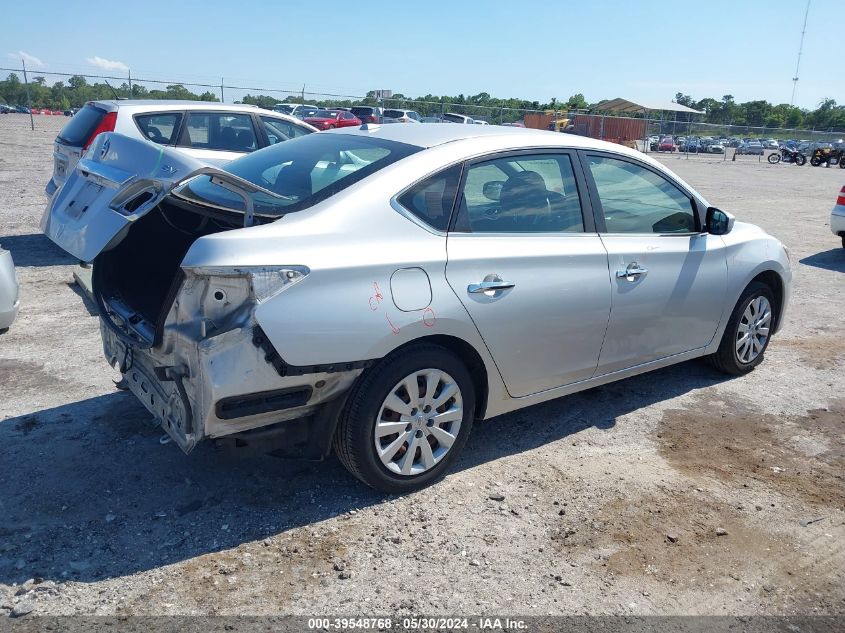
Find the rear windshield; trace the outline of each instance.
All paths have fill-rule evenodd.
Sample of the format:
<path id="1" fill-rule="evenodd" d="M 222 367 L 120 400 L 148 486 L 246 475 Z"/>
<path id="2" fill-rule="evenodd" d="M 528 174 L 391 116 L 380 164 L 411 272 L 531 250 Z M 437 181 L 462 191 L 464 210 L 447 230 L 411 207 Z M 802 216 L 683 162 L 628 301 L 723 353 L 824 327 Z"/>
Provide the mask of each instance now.
<path id="1" fill-rule="evenodd" d="M 384 116 L 388 118 L 400 118 L 406 115 L 404 110 L 397 110 L 389 109 L 384 111 Z"/>
<path id="2" fill-rule="evenodd" d="M 367 115 L 373 114 L 375 108 L 369 107 L 352 107 L 350 111 L 357 116 L 362 114 Z"/>
<path id="3" fill-rule="evenodd" d="M 227 164 L 225 170 L 277 194 L 273 197 L 259 192 L 251 194 L 255 214 L 277 217 L 313 206 L 377 171 L 422 149 L 408 144 L 354 135 L 310 134 L 256 152 Z M 200 176 L 174 190 L 174 194 L 192 201 L 239 212 L 244 212 L 243 200 L 235 193 L 211 182 L 210 176 Z"/>
<path id="4" fill-rule="evenodd" d="M 80 111 L 76 113 L 62 129 L 57 137 L 58 141 L 66 145 L 83 147 L 102 120 L 106 113 L 106 111 L 91 104 L 86 104 Z"/>

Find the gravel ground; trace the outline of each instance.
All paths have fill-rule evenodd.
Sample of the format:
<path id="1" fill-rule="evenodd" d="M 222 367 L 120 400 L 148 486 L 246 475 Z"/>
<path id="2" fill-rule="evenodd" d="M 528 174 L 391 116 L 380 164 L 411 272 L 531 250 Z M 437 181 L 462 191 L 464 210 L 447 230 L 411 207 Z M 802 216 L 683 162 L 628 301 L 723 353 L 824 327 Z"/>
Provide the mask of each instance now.
<path id="1" fill-rule="evenodd" d="M 112 386 L 113 374 L 101 355 L 97 323 L 72 282 L 73 262 L 39 234 L 38 223 L 45 201 L 42 190 L 50 175 L 52 130 L 29 131 L 0 125 L 0 243 L 14 253 L 24 302 L 18 322 L 0 338 L 0 440 L 5 458 L 0 474 L 0 614 L 414 614 L 499 613 L 519 614 L 845 614 L 845 409 L 842 330 L 845 307 L 845 253 L 826 225 L 845 171 L 758 163 L 756 157 L 660 157 L 713 203 L 765 228 L 790 246 L 795 273 L 794 292 L 784 331 L 773 341 L 764 364 L 745 378 L 727 379 L 700 362 L 691 362 L 537 406 L 478 425 L 455 471 L 437 486 L 400 498 L 370 492 L 350 478 L 334 458 L 315 464 L 225 452 L 205 444 L 186 457 L 172 444 L 163 446 L 142 405 Z"/>

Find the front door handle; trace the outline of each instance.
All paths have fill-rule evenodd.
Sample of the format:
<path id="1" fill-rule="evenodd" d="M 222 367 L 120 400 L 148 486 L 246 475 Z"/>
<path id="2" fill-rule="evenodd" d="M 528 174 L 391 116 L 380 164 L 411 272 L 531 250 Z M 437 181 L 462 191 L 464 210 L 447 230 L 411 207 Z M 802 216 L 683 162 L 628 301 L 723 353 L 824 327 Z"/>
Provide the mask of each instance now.
<path id="1" fill-rule="evenodd" d="M 506 281 L 499 279 L 494 280 L 487 280 L 477 283 L 469 284 L 467 288 L 468 292 L 473 294 L 482 293 L 488 294 L 488 296 L 493 296 L 498 291 L 506 290 L 515 287 L 515 283 Z"/>
<path id="2" fill-rule="evenodd" d="M 639 277 L 647 274 L 648 270 L 644 268 L 641 268 L 637 262 L 632 262 L 624 269 L 620 269 L 616 271 L 616 277 L 620 279 L 625 279 L 630 282 L 636 281 Z"/>

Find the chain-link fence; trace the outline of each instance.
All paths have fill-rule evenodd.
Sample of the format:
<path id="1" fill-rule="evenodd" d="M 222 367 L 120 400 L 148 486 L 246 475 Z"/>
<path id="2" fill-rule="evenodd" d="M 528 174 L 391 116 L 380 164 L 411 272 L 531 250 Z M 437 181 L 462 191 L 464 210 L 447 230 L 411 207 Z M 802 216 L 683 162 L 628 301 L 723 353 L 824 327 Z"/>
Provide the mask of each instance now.
<path id="1" fill-rule="evenodd" d="M 513 125 L 568 132 L 619 143 L 649 151 L 649 137 L 665 135 L 733 139 L 767 139 L 818 142 L 835 142 L 845 137 L 845 130 L 788 129 L 728 124 L 705 123 L 692 120 L 678 120 L 678 115 L 668 112 L 620 117 L 611 113 L 505 107 L 451 102 L 445 99 L 433 100 L 407 99 L 399 97 L 376 99 L 373 93 L 366 95 L 346 94 L 285 86 L 274 88 L 248 86 L 224 81 L 176 81 L 133 77 L 128 69 L 125 75 L 92 75 L 26 69 L 23 65 L 19 68 L 0 67 L 0 73 L 10 73 L 0 84 L 0 133 L 23 130 L 28 127 L 31 131 L 55 135 L 67 121 L 67 117 L 87 101 L 109 99 L 180 99 L 230 102 L 239 102 L 248 97 L 260 106 L 270 108 L 276 103 L 285 101 L 312 104 L 323 107 L 379 106 L 387 110 L 413 110 L 426 120 L 459 122 L 465 116 L 473 122 L 500 125 Z"/>

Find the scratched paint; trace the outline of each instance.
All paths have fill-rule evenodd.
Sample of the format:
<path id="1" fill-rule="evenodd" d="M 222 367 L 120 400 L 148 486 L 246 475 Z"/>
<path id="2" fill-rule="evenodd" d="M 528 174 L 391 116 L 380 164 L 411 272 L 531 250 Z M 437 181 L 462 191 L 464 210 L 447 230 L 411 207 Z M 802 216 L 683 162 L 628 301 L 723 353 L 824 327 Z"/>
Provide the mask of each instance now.
<path id="1" fill-rule="evenodd" d="M 375 312 L 379 310 L 384 299 L 384 297 L 380 289 L 379 283 L 375 281 L 371 284 L 373 293 L 368 297 L 368 305 L 371 311 Z M 429 306 L 423 310 L 420 319 L 424 327 L 429 328 L 433 328 L 436 323 L 436 318 L 435 311 Z M 393 335 L 399 334 L 401 330 L 401 326 L 395 325 L 390 318 L 389 313 L 385 312 L 385 320 Z"/>

